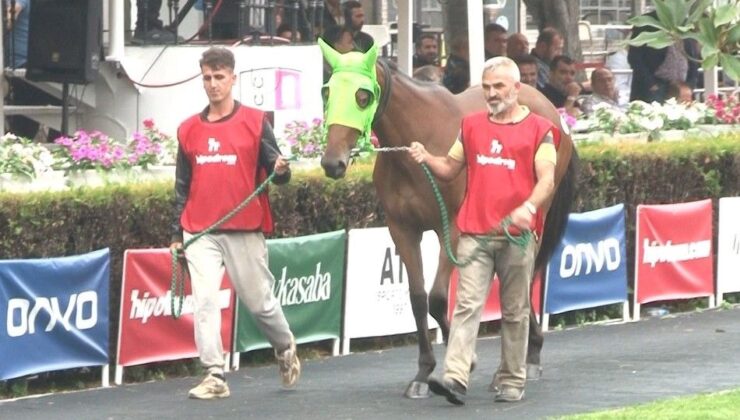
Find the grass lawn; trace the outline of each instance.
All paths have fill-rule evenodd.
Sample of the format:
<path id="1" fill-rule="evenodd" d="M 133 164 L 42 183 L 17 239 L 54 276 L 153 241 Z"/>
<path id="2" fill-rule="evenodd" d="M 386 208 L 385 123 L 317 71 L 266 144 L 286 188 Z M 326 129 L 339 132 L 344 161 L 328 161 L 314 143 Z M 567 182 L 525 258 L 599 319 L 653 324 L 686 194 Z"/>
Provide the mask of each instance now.
<path id="1" fill-rule="evenodd" d="M 705 394 L 687 397 L 676 398 L 630 407 L 577 415 L 563 417 L 559 419 L 567 420 L 627 419 L 671 420 L 676 419 L 740 419 L 740 389 L 735 389 L 709 394 Z"/>

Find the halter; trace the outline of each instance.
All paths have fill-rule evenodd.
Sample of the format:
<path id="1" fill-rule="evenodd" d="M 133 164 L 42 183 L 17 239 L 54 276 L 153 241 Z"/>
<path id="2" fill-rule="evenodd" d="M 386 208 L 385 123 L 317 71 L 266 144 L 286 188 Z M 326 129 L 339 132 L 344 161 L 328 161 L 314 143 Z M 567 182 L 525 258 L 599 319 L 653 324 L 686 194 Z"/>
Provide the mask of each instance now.
<path id="1" fill-rule="evenodd" d="M 387 107 L 391 94 L 392 90 L 392 79 L 390 67 L 384 58 L 377 61 L 379 65 L 380 65 L 384 75 L 383 81 L 384 85 L 380 90 L 378 108 L 377 108 L 373 118 L 373 127 L 382 116 L 384 112 Z"/>

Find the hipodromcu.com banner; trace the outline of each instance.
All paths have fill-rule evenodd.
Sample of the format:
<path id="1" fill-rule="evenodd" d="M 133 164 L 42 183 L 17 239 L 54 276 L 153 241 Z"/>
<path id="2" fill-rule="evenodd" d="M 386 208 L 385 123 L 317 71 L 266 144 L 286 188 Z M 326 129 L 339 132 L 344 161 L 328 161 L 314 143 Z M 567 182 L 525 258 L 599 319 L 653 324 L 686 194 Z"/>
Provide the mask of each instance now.
<path id="1" fill-rule="evenodd" d="M 0 261 L 0 300 L 3 304 L 0 312 L 0 381 L 41 372 L 80 367 L 106 365 L 108 361 L 109 313 L 108 301 L 110 272 L 110 256 L 107 248 L 79 256 L 26 260 L 10 260 Z"/>

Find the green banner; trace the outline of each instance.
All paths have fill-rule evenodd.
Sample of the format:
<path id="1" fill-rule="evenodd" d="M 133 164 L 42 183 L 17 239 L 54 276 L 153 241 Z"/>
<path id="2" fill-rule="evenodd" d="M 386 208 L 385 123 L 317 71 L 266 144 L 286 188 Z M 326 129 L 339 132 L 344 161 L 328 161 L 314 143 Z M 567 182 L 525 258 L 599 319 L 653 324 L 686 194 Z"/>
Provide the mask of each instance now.
<path id="1" fill-rule="evenodd" d="M 346 233 L 342 231 L 333 232 L 294 238 L 267 240 L 269 267 L 275 278 L 273 292 L 282 306 L 284 313 L 297 342 L 302 343 L 339 338 L 340 334 L 346 241 Z M 237 312 L 235 352 L 243 352 L 270 347 L 270 344 L 256 326 L 251 315 L 242 302 L 238 301 Z"/>

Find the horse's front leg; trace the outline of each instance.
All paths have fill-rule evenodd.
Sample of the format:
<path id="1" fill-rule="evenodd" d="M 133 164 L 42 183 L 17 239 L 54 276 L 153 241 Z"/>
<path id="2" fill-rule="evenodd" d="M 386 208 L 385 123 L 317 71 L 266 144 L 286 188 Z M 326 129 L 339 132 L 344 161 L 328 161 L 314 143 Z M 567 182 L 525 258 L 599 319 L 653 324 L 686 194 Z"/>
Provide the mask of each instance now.
<path id="1" fill-rule="evenodd" d="M 405 392 L 406 398 L 429 398 L 429 391 L 427 381 L 436 364 L 429 336 L 429 329 L 427 320 L 428 308 L 427 294 L 424 285 L 420 244 L 422 232 L 406 228 L 388 219 L 389 230 L 401 259 L 407 270 L 411 305 L 417 328 L 419 350 L 418 369 L 416 376 L 410 383 Z"/>

